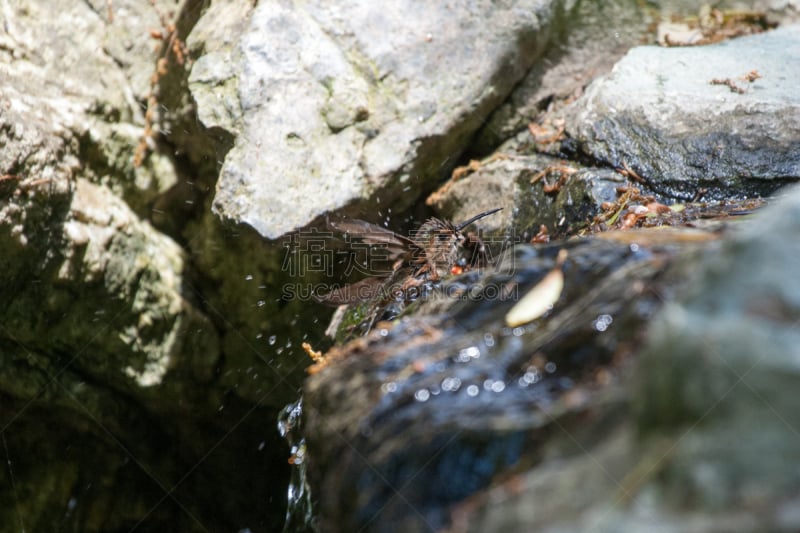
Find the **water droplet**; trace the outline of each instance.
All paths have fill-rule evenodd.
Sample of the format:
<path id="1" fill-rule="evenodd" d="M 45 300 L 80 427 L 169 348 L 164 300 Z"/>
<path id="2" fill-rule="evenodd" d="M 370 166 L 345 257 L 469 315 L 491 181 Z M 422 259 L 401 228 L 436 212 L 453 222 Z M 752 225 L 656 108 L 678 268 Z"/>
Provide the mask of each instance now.
<path id="1" fill-rule="evenodd" d="M 292 446 L 291 451 L 294 466 L 295 465 L 299 465 L 303 463 L 305 454 L 305 447 L 304 443 L 299 445 Z"/>
<path id="2" fill-rule="evenodd" d="M 478 386 L 473 384 L 473 385 L 468 386 L 466 390 L 467 394 L 472 397 L 477 396 L 479 393 L 479 388 Z"/>
<path id="3" fill-rule="evenodd" d="M 593 323 L 594 328 L 599 332 L 603 332 L 606 331 L 613 321 L 613 317 L 608 314 L 602 314 L 597 317 Z"/>
<path id="4" fill-rule="evenodd" d="M 501 380 L 497 380 L 492 384 L 491 389 L 492 391 L 497 393 L 502 392 L 505 388 L 505 383 Z"/>
<path id="5" fill-rule="evenodd" d="M 638 252 L 640 248 L 638 244 L 636 243 L 631 243 L 629 247 L 630 251 L 634 253 Z"/>
<path id="6" fill-rule="evenodd" d="M 450 392 L 455 392 L 460 388 L 461 384 L 461 380 L 456 377 L 446 377 L 442 382 L 441 387 L 443 391 Z"/>
<path id="7" fill-rule="evenodd" d="M 427 401 L 430 397 L 430 392 L 426 389 L 420 389 L 415 392 L 414 396 L 417 401 L 423 402 Z"/>
<path id="8" fill-rule="evenodd" d="M 268 340 L 268 342 L 270 345 L 274 345 L 276 343 L 277 337 L 276 335 L 271 335 Z"/>
<path id="9" fill-rule="evenodd" d="M 258 300 L 257 302 L 257 306 L 259 307 L 263 307 L 264 306 L 266 302 L 263 300 Z"/>
<path id="10" fill-rule="evenodd" d="M 476 346 L 470 346 L 459 351 L 459 352 L 456 358 L 456 362 L 467 362 L 471 359 L 476 359 L 480 357 L 480 349 Z"/>
<path id="11" fill-rule="evenodd" d="M 490 347 L 494 346 L 495 342 L 494 336 L 490 333 L 485 333 L 484 336 L 484 342 L 487 347 Z"/>
<path id="12" fill-rule="evenodd" d="M 248 281 L 249 281 L 253 280 L 253 276 L 249 274 L 245 276 L 245 280 Z"/>
<path id="13" fill-rule="evenodd" d="M 381 387 L 382 392 L 387 393 L 392 393 L 396 391 L 397 389 L 397 385 L 395 382 L 391 381 L 389 382 L 383 383 Z"/>
<path id="14" fill-rule="evenodd" d="M 555 363 L 551 361 L 546 363 L 544 368 L 547 373 L 551 373 L 555 372 L 557 367 Z"/>
<path id="15" fill-rule="evenodd" d="M 533 368 L 533 369 L 527 371 L 521 378 L 525 383 L 527 385 L 533 384 L 537 382 L 541 379 L 541 375 L 537 369 Z"/>

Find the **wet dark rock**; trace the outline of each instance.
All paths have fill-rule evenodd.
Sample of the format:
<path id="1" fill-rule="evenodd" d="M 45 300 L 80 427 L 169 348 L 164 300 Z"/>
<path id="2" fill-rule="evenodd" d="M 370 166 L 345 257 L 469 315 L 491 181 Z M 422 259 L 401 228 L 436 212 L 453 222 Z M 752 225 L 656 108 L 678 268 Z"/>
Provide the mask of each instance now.
<path id="1" fill-rule="evenodd" d="M 800 82 L 800 70 L 785 68 L 799 60 L 800 40 L 798 26 L 788 26 L 756 35 L 739 38 L 708 46 L 675 48 L 635 47 L 616 65 L 610 75 L 593 83 L 582 97 L 565 111 L 568 135 L 577 141 L 580 151 L 600 162 L 618 168 L 628 165 L 660 193 L 674 197 L 692 198 L 698 189 L 707 189 L 710 195 L 723 196 L 765 194 L 790 181 L 800 179 L 800 119 L 798 93 L 795 89 Z"/>
<path id="2" fill-rule="evenodd" d="M 673 245 L 649 248 L 598 240 L 584 240 L 566 244 L 569 254 L 564 266 L 565 289 L 550 315 L 523 326 L 508 328 L 503 319 L 512 306 L 554 268 L 558 247 L 517 246 L 496 271 L 470 274 L 444 284 L 438 296 L 417 304 L 416 313 L 392 326 L 380 325 L 369 335 L 333 352 L 329 366 L 308 380 L 305 391 L 306 432 L 309 457 L 309 475 L 323 531 L 347 531 L 364 527 L 372 531 L 390 530 L 400 524 L 407 531 L 425 531 L 443 528 L 451 522 L 451 507 L 489 486 L 493 480 L 540 463 L 551 436 L 587 424 L 599 427 L 604 402 L 618 403 L 619 388 L 611 385 L 621 376 L 632 347 L 640 342 L 641 325 L 660 307 L 659 277 L 678 249 Z"/>
<path id="3" fill-rule="evenodd" d="M 515 279 L 522 294 L 542 280 L 555 264 L 555 247 L 517 247 L 513 272 L 471 273 L 444 284 L 439 295 L 414 304 L 405 317 L 331 352 L 330 365 L 307 380 L 305 397 L 308 474 L 322 530 L 383 530 L 398 524 L 405 530 L 495 531 L 558 528 L 639 531 L 661 520 L 677 530 L 757 529 L 762 522 L 790 531 L 793 519 L 782 499 L 797 488 L 793 472 L 777 477 L 778 489 L 757 489 L 793 459 L 761 459 L 747 467 L 748 455 L 725 447 L 735 440 L 731 418 L 723 418 L 719 433 L 698 431 L 686 449 L 675 452 L 681 436 L 715 405 L 712 399 L 732 388 L 747 370 L 723 372 L 718 364 L 707 374 L 689 374 L 703 340 L 683 342 L 681 328 L 695 318 L 678 314 L 667 320 L 680 321 L 663 332 L 661 322 L 652 327 L 652 338 L 665 344 L 658 356 L 639 357 L 651 317 L 678 292 L 721 297 L 714 288 L 727 277 L 720 265 L 706 282 L 680 288 L 722 254 L 719 265 L 730 263 L 724 252 L 737 250 L 745 230 L 718 244 L 710 233 L 660 229 L 643 235 L 627 233 L 617 244 L 595 240 L 569 241 L 564 292 L 551 314 L 520 328 L 507 328 L 502 320 L 512 304 L 500 298 Z M 618 86 L 619 109 L 599 108 L 603 84 L 613 82 L 633 55 L 673 51 L 646 48 L 628 55 L 606 81 L 599 81 L 564 114 L 568 136 L 553 143 L 551 153 L 564 156 L 583 150 L 581 164 L 530 152 L 542 148 L 520 137 L 442 187 L 428 202 L 453 218 L 499 206 L 506 208 L 497 218 L 482 220 L 479 226 L 489 235 L 504 235 L 511 226 L 527 239 L 544 223 L 554 234 L 578 231 L 569 221 L 590 219 L 603 202 L 613 202 L 619 185 L 643 187 L 642 176 L 664 202 L 704 196 L 734 198 L 767 193 L 795 177 L 796 112 L 783 80 L 774 79 L 769 94 L 756 92 L 764 78 L 752 81 L 750 100 L 730 100 L 744 95 L 726 89 L 712 112 L 728 116 L 725 122 L 708 121 L 708 99 L 702 106 L 670 93 L 645 93 L 645 99 L 631 97 L 630 84 Z M 675 222 L 725 231 L 729 222 L 690 219 L 731 214 L 721 204 L 687 203 Z M 703 168 L 690 158 L 714 151 L 680 151 L 706 132 L 731 153 L 731 157 L 707 159 Z M 606 143 L 587 116 L 630 138 Z M 765 453 L 772 438 L 755 435 L 743 438 L 753 453 Z M 689 77 L 676 82 L 704 93 L 722 88 Z M 558 167 L 577 170 L 553 190 Z M 776 281 L 789 274 L 791 251 L 774 274 Z M 738 343 L 751 352 L 770 341 L 761 334 L 756 341 Z M 649 173 L 629 153 L 661 166 Z M 772 120 L 781 135 L 775 140 L 765 139 Z M 669 144 L 679 133 L 689 140 L 676 148 Z M 752 144 L 751 155 L 737 150 L 743 139 Z M 532 185 L 531 178 L 550 166 L 551 172 Z M 750 232 L 751 237 L 771 226 L 764 221 Z M 703 307 L 705 319 L 716 321 L 714 309 Z M 685 363 L 676 367 L 674 350 L 681 350 Z M 763 408 L 748 406 L 745 411 L 764 416 Z M 683 106 L 696 113 L 684 124 Z M 661 64 L 654 60 L 642 67 L 653 71 Z M 785 433 L 779 451 L 792 445 Z M 713 513 L 714 519 L 696 518 L 695 513 Z M 632 107 L 630 123 L 619 121 Z M 607 146 L 610 156 L 590 148 Z M 750 497 L 757 506 L 743 511 Z M 715 53 L 711 47 L 689 53 Z M 777 308 L 794 313 L 783 301 Z M 701 340 L 699 320 L 692 323 Z M 749 115 L 736 115 L 750 104 Z M 737 294 L 731 285 L 720 292 Z M 668 100 L 649 102 L 659 94 Z"/>
<path id="4" fill-rule="evenodd" d="M 527 1 L 520 3 L 470 2 L 382 5 L 364 2 L 283 4 L 274 2 L 260 3 L 249 13 L 243 0 L 235 10 L 248 16 L 247 24 L 222 14 L 230 9 L 228 2 L 214 5 L 199 24 L 202 29 L 228 21 L 226 30 L 204 30 L 194 35 L 189 45 L 205 50 L 192 69 L 192 93 L 198 103 L 200 118 L 207 127 L 221 127 L 237 137 L 221 171 L 214 208 L 223 217 L 249 224 L 271 240 L 306 225 L 325 212 L 356 204 L 372 208 L 390 203 L 395 210 L 404 208 L 455 164 L 459 153 L 490 111 L 503 100 L 543 51 L 554 25 L 561 24 L 562 1 Z"/>

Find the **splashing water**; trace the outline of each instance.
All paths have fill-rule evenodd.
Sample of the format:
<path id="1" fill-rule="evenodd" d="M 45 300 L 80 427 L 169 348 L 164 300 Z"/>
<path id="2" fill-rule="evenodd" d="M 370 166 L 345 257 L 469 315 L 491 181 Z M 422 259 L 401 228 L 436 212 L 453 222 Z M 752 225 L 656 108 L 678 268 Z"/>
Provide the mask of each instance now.
<path id="1" fill-rule="evenodd" d="M 278 430 L 289 444 L 291 453 L 289 460 L 291 467 L 290 479 L 287 491 L 287 509 L 283 533 L 315 532 L 311 496 L 306 477 L 305 453 L 306 449 L 305 439 L 301 436 L 302 422 L 302 398 L 285 406 L 281 411 L 278 417 Z"/>

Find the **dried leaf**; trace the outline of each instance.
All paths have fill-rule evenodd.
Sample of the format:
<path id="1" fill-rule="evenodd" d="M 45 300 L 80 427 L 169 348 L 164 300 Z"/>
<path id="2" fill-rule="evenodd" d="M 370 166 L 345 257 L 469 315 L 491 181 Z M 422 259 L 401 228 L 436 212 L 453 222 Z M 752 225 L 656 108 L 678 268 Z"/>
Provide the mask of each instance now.
<path id="1" fill-rule="evenodd" d="M 558 300 L 562 292 L 564 284 L 564 277 L 561 266 L 566 256 L 566 250 L 561 250 L 556 267 L 554 268 L 516 304 L 512 308 L 505 317 L 506 325 L 512 327 L 523 325 L 540 317 L 550 310 Z"/>
<path id="2" fill-rule="evenodd" d="M 530 241 L 530 243 L 548 243 L 550 240 L 549 231 L 546 225 L 542 224 L 539 229 L 539 231 Z"/>

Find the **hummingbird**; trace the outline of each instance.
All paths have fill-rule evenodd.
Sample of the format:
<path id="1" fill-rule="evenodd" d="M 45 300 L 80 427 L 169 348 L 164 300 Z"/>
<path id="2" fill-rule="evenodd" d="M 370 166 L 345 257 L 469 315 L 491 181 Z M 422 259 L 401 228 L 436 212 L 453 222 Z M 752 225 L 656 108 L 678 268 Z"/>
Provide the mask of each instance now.
<path id="1" fill-rule="evenodd" d="M 414 300 L 423 290 L 423 286 L 439 280 L 450 274 L 458 274 L 467 269 L 483 265 L 487 257 L 484 244 L 476 235 L 462 232 L 469 225 L 502 209 L 496 208 L 476 215 L 456 225 L 433 217 L 427 220 L 407 238 L 385 228 L 360 220 L 328 221 L 328 226 L 333 230 L 352 236 L 371 246 L 379 246 L 385 250 L 386 257 L 392 264 L 391 270 L 384 276 L 372 276 L 315 297 L 320 303 L 337 306 L 372 300 L 379 295 L 398 301 Z M 469 259 L 464 258 L 465 252 L 469 253 Z"/>

